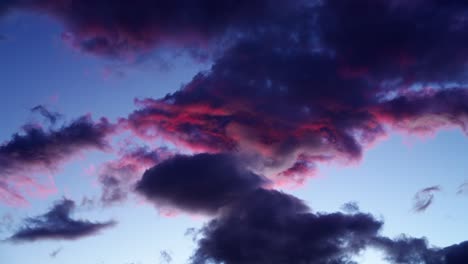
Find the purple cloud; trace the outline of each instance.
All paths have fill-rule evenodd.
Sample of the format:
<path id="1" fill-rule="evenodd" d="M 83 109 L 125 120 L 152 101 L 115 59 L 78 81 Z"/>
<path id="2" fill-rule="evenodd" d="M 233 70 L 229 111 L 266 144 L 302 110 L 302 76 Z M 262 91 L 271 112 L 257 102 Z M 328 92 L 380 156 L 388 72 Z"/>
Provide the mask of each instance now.
<path id="1" fill-rule="evenodd" d="M 212 214 L 259 187 L 269 183 L 266 179 L 240 166 L 237 162 L 236 158 L 227 154 L 199 154 L 192 156 L 177 155 L 145 171 L 141 179 L 136 185 L 136 191 L 158 206 L 163 207 L 167 206 L 173 207 L 191 212 Z"/>

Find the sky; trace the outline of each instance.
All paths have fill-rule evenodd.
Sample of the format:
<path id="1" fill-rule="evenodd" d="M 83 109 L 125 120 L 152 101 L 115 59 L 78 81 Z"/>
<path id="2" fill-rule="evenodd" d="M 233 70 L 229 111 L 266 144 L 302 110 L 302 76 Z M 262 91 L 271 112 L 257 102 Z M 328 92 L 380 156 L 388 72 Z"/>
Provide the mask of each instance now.
<path id="1" fill-rule="evenodd" d="M 43 263 L 149 264 L 158 263 L 218 264 L 468 264 L 468 177 L 467 173 L 468 94 L 466 69 L 468 60 L 468 5 L 465 1 L 333 0 L 255 0 L 245 1 L 121 0 L 0 0 L 0 121 L 0 262 L 16 264 Z"/>

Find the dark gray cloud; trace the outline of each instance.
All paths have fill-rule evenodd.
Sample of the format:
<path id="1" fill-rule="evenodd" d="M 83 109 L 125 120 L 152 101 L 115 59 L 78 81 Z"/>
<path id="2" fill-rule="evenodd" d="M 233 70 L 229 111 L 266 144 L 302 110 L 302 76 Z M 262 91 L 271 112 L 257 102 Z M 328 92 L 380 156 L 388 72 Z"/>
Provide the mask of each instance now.
<path id="1" fill-rule="evenodd" d="M 228 204 L 239 199 L 255 189 L 268 183 L 266 179 L 242 167 L 238 162 L 234 156 L 226 154 L 199 154 L 193 156 L 177 155 L 147 170 L 143 175 L 141 179 L 136 185 L 136 191 L 158 206 L 168 206 L 177 208 L 191 212 L 212 213 L 216 213 L 219 209 Z"/>
<path id="2" fill-rule="evenodd" d="M 101 222 L 92 222 L 85 220 L 76 220 L 70 217 L 75 208 L 75 204 L 72 200 L 64 199 L 58 202 L 46 213 L 36 217 L 26 218 L 23 224 L 8 240 L 14 242 L 27 242 L 39 240 L 55 239 L 60 240 L 72 240 L 94 235 L 105 229 L 113 226 L 117 223 L 113 221 Z"/>
<path id="3" fill-rule="evenodd" d="M 376 235 L 383 224 L 370 215 L 361 213 L 349 215 L 338 213 L 312 213 L 304 203 L 295 197 L 273 190 L 259 189 L 235 203 L 224 211 L 222 215 L 209 222 L 202 230 L 203 237 L 198 241 L 198 248 L 192 258 L 192 263 L 223 263 L 227 264 L 242 263 L 272 264 L 327 263 L 350 263 L 352 257 L 361 252 Z"/>

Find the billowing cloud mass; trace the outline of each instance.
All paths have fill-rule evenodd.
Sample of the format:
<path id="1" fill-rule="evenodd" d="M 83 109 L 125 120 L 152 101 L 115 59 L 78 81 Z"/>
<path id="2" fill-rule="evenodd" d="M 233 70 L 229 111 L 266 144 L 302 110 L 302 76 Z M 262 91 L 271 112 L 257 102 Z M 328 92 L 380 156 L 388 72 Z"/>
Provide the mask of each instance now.
<path id="1" fill-rule="evenodd" d="M 164 138 L 183 148 L 198 152 L 219 152 L 236 151 L 254 153 L 258 158 L 262 172 L 279 183 L 290 182 L 301 183 L 309 176 L 314 174 L 317 163 L 332 161 L 347 163 L 360 159 L 365 148 L 386 135 L 390 128 L 418 134 L 433 133 L 441 128 L 460 127 L 465 133 L 468 119 L 468 91 L 464 86 L 467 82 L 465 71 L 468 55 L 463 47 L 468 43 L 465 33 L 468 29 L 461 10 L 468 11 L 468 6 L 459 2 L 419 1 L 409 3 L 379 0 L 370 2 L 366 0 L 338 1 L 331 0 L 308 7 L 307 12 L 288 17 L 288 23 L 272 23 L 255 34 L 246 34 L 238 38 L 215 60 L 210 70 L 198 74 L 178 91 L 159 99 L 136 100 L 139 108 L 126 119 L 127 127 L 144 139 Z"/>
<path id="2" fill-rule="evenodd" d="M 381 249 L 390 263 L 458 264 L 466 263 L 467 242 L 443 248 L 432 247 L 424 238 L 403 237 L 392 239 L 378 235 L 383 222 L 361 212 L 355 204 L 348 204 L 350 214 L 313 212 L 303 202 L 285 193 L 267 189 L 282 184 L 301 184 L 316 173 L 319 164 L 329 162 L 344 164 L 359 161 L 367 148 L 394 130 L 421 135 L 433 133 L 441 129 L 458 128 L 468 134 L 468 2 L 460 0 L 360 0 L 286 1 L 264 0 L 242 1 L 126 0 L 65 1 L 49 0 L 8 0 L 0 3 L 0 14 L 15 9 L 30 10 L 45 13 L 63 22 L 68 31 L 63 38 L 81 50 L 102 56 L 126 58 L 157 48 L 216 47 L 211 68 L 199 73 L 177 91 L 160 98 L 136 99 L 138 109 L 119 120 L 120 129 L 128 130 L 141 139 L 153 143 L 163 139 L 186 156 L 171 154 L 161 158 L 158 151 L 148 150 L 124 153 L 119 160 L 105 164 L 98 179 L 103 186 L 102 202 L 109 203 L 123 201 L 130 187 L 158 207 L 171 207 L 190 212 L 216 215 L 201 231 L 198 246 L 191 261 L 195 263 L 256 264 L 293 263 L 334 264 L 351 263 L 353 256 L 370 246 Z M 26 169 L 51 168 L 84 148 L 104 149 L 107 145 L 104 137 L 116 129 L 105 120 L 95 124 L 85 117 L 57 130 L 46 131 L 32 126 L 0 147 L 0 195 L 11 200 L 23 198 L 13 183 L 20 181 L 12 176 Z M 45 230 L 51 234 L 44 236 L 68 238 L 82 235 L 74 233 L 63 236 L 58 228 L 84 224 L 69 218 L 68 202 L 64 202 L 13 236 L 35 238 Z M 430 206 L 439 186 L 422 189 L 415 197 L 415 211 L 424 211 Z M 96 226 L 85 221 L 84 226 Z"/>
<path id="3" fill-rule="evenodd" d="M 413 208 L 415 212 L 422 212 L 426 210 L 433 202 L 434 198 L 434 194 L 441 191 L 441 190 L 440 186 L 430 186 L 432 187 L 428 187 L 421 190 L 416 193 L 413 199 L 414 201 Z"/>
<path id="4" fill-rule="evenodd" d="M 9 204 L 22 204 L 27 202 L 21 190 L 25 188 L 31 188 L 35 189 L 39 192 L 48 190 L 41 182 L 31 176 L 31 172 L 38 173 L 46 173 L 55 170 L 58 166 L 83 150 L 88 149 L 93 149 L 104 150 L 109 147 L 105 137 L 114 132 L 115 126 L 109 123 L 106 119 L 102 119 L 97 122 L 93 122 L 89 116 L 83 116 L 66 125 L 56 129 L 45 129 L 36 125 L 23 126 L 23 132 L 13 135 L 11 139 L 0 145 L 0 200 Z"/>
<path id="5" fill-rule="evenodd" d="M 398 85 L 391 88 L 383 86 L 384 78 L 379 82 L 372 82 L 372 76 L 344 76 L 341 72 L 341 63 L 331 56 L 297 48 L 300 43 L 288 43 L 280 40 L 264 38 L 241 43 L 228 51 L 214 65 L 210 71 L 198 75 L 180 90 L 161 99 L 147 99 L 138 102 L 141 108 L 128 116 L 128 126 L 139 136 L 145 139 L 161 137 L 198 152 L 247 151 L 262 156 L 264 166 L 275 171 L 272 175 L 280 180 L 302 181 L 307 174 L 312 174 L 316 163 L 333 160 L 346 163 L 360 159 L 365 148 L 386 134 L 386 127 L 391 126 L 408 132 L 429 133 L 445 127 L 458 126 L 464 129 L 467 119 L 468 91 L 462 88 L 440 89 L 406 89 Z"/>
<path id="6" fill-rule="evenodd" d="M 173 207 L 192 212 L 211 213 L 215 213 L 223 207 L 239 199 L 255 189 L 268 183 L 266 179 L 240 166 L 237 162 L 235 157 L 227 154 L 200 154 L 192 156 L 177 155 L 161 163 L 146 171 L 136 186 L 137 192 L 141 194 L 158 206 L 166 206 Z"/>
<path id="7" fill-rule="evenodd" d="M 351 257 L 359 253 L 377 233 L 382 224 L 371 216 L 366 214 L 347 215 L 339 213 L 326 214 L 314 213 L 301 201 L 296 198 L 278 191 L 259 189 L 224 211 L 221 216 L 209 222 L 202 230 L 203 237 L 198 242 L 199 246 L 195 254 L 192 258 L 193 263 L 224 263 L 228 264 L 239 263 L 277 264 L 288 263 L 350 263 Z"/>
<path id="8" fill-rule="evenodd" d="M 76 220 L 71 218 L 71 214 L 75 208 L 75 204 L 72 200 L 64 199 L 57 202 L 51 209 L 51 210 L 43 215 L 26 219 L 22 227 L 13 234 L 9 239 L 10 241 L 17 242 L 23 242 L 40 240 L 51 239 L 73 240 L 96 234 L 102 230 L 113 226 L 117 223 L 113 221 L 101 222 L 92 222 L 85 220 Z"/>

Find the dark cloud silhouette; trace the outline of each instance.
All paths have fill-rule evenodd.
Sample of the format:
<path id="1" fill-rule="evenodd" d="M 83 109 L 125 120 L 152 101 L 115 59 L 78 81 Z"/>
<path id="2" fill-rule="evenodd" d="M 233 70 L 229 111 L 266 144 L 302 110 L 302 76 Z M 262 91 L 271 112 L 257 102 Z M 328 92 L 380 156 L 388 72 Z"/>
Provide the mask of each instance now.
<path id="1" fill-rule="evenodd" d="M 227 154 L 200 154 L 192 156 L 177 155 L 155 166 L 144 173 L 141 179 L 136 185 L 137 192 L 141 194 L 158 206 L 165 206 L 174 207 L 191 212 L 211 213 L 215 213 L 224 206 L 236 200 L 259 187 L 268 183 L 266 179 L 240 166 L 235 157 Z"/>
<path id="2" fill-rule="evenodd" d="M 97 122 L 93 122 L 89 116 L 83 116 L 66 125 L 56 129 L 50 129 L 46 130 L 39 126 L 30 125 L 23 127 L 23 132 L 14 134 L 10 140 L 3 143 L 0 147 L 0 197 L 2 201 L 11 204 L 25 203 L 26 201 L 21 192 L 18 186 L 29 186 L 40 190 L 45 187 L 35 179 L 29 176 L 33 172 L 42 172 L 48 170 L 52 170 L 81 151 L 88 149 L 93 149 L 104 150 L 109 147 L 107 142 L 106 137 L 115 131 L 115 126 L 109 123 L 106 119 L 102 119 Z"/>
<path id="3" fill-rule="evenodd" d="M 273 190 L 259 189 L 224 211 L 222 215 L 209 222 L 202 230 L 203 237 L 198 241 L 198 248 L 192 258 L 192 263 L 256 263 L 260 264 L 301 263 L 350 263 L 351 257 L 357 254 L 366 247 L 370 240 L 375 237 L 382 224 L 370 215 L 361 213 L 350 215 L 339 213 L 325 214 L 312 212 L 303 202 L 292 196 Z"/>
<path id="4" fill-rule="evenodd" d="M 61 118 L 61 114 L 57 112 L 52 112 L 42 105 L 38 105 L 32 108 L 31 109 L 32 112 L 37 112 L 40 114 L 49 121 L 52 125 L 56 123 L 59 118 Z"/>
<path id="5" fill-rule="evenodd" d="M 432 187 L 428 187 L 421 190 L 416 193 L 413 199 L 414 200 L 413 209 L 416 212 L 422 212 L 426 210 L 432 204 L 434 199 L 434 195 L 436 192 L 440 192 L 441 190 L 440 186 L 430 186 Z"/>
<path id="6" fill-rule="evenodd" d="M 64 199 L 54 205 L 49 212 L 39 216 L 25 219 L 24 225 L 11 236 L 8 240 L 15 242 L 24 242 L 49 239 L 55 239 L 72 240 L 96 234 L 97 233 L 104 229 L 114 226 L 117 223 L 113 221 L 101 222 L 92 222 L 85 220 L 76 220 L 71 218 L 71 214 L 75 208 L 75 204 L 72 200 Z"/>
<path id="7" fill-rule="evenodd" d="M 443 253 L 445 254 L 445 264 L 462 264 L 467 262 L 468 258 L 468 241 L 464 241 L 464 242 L 447 247 L 443 249 Z"/>

